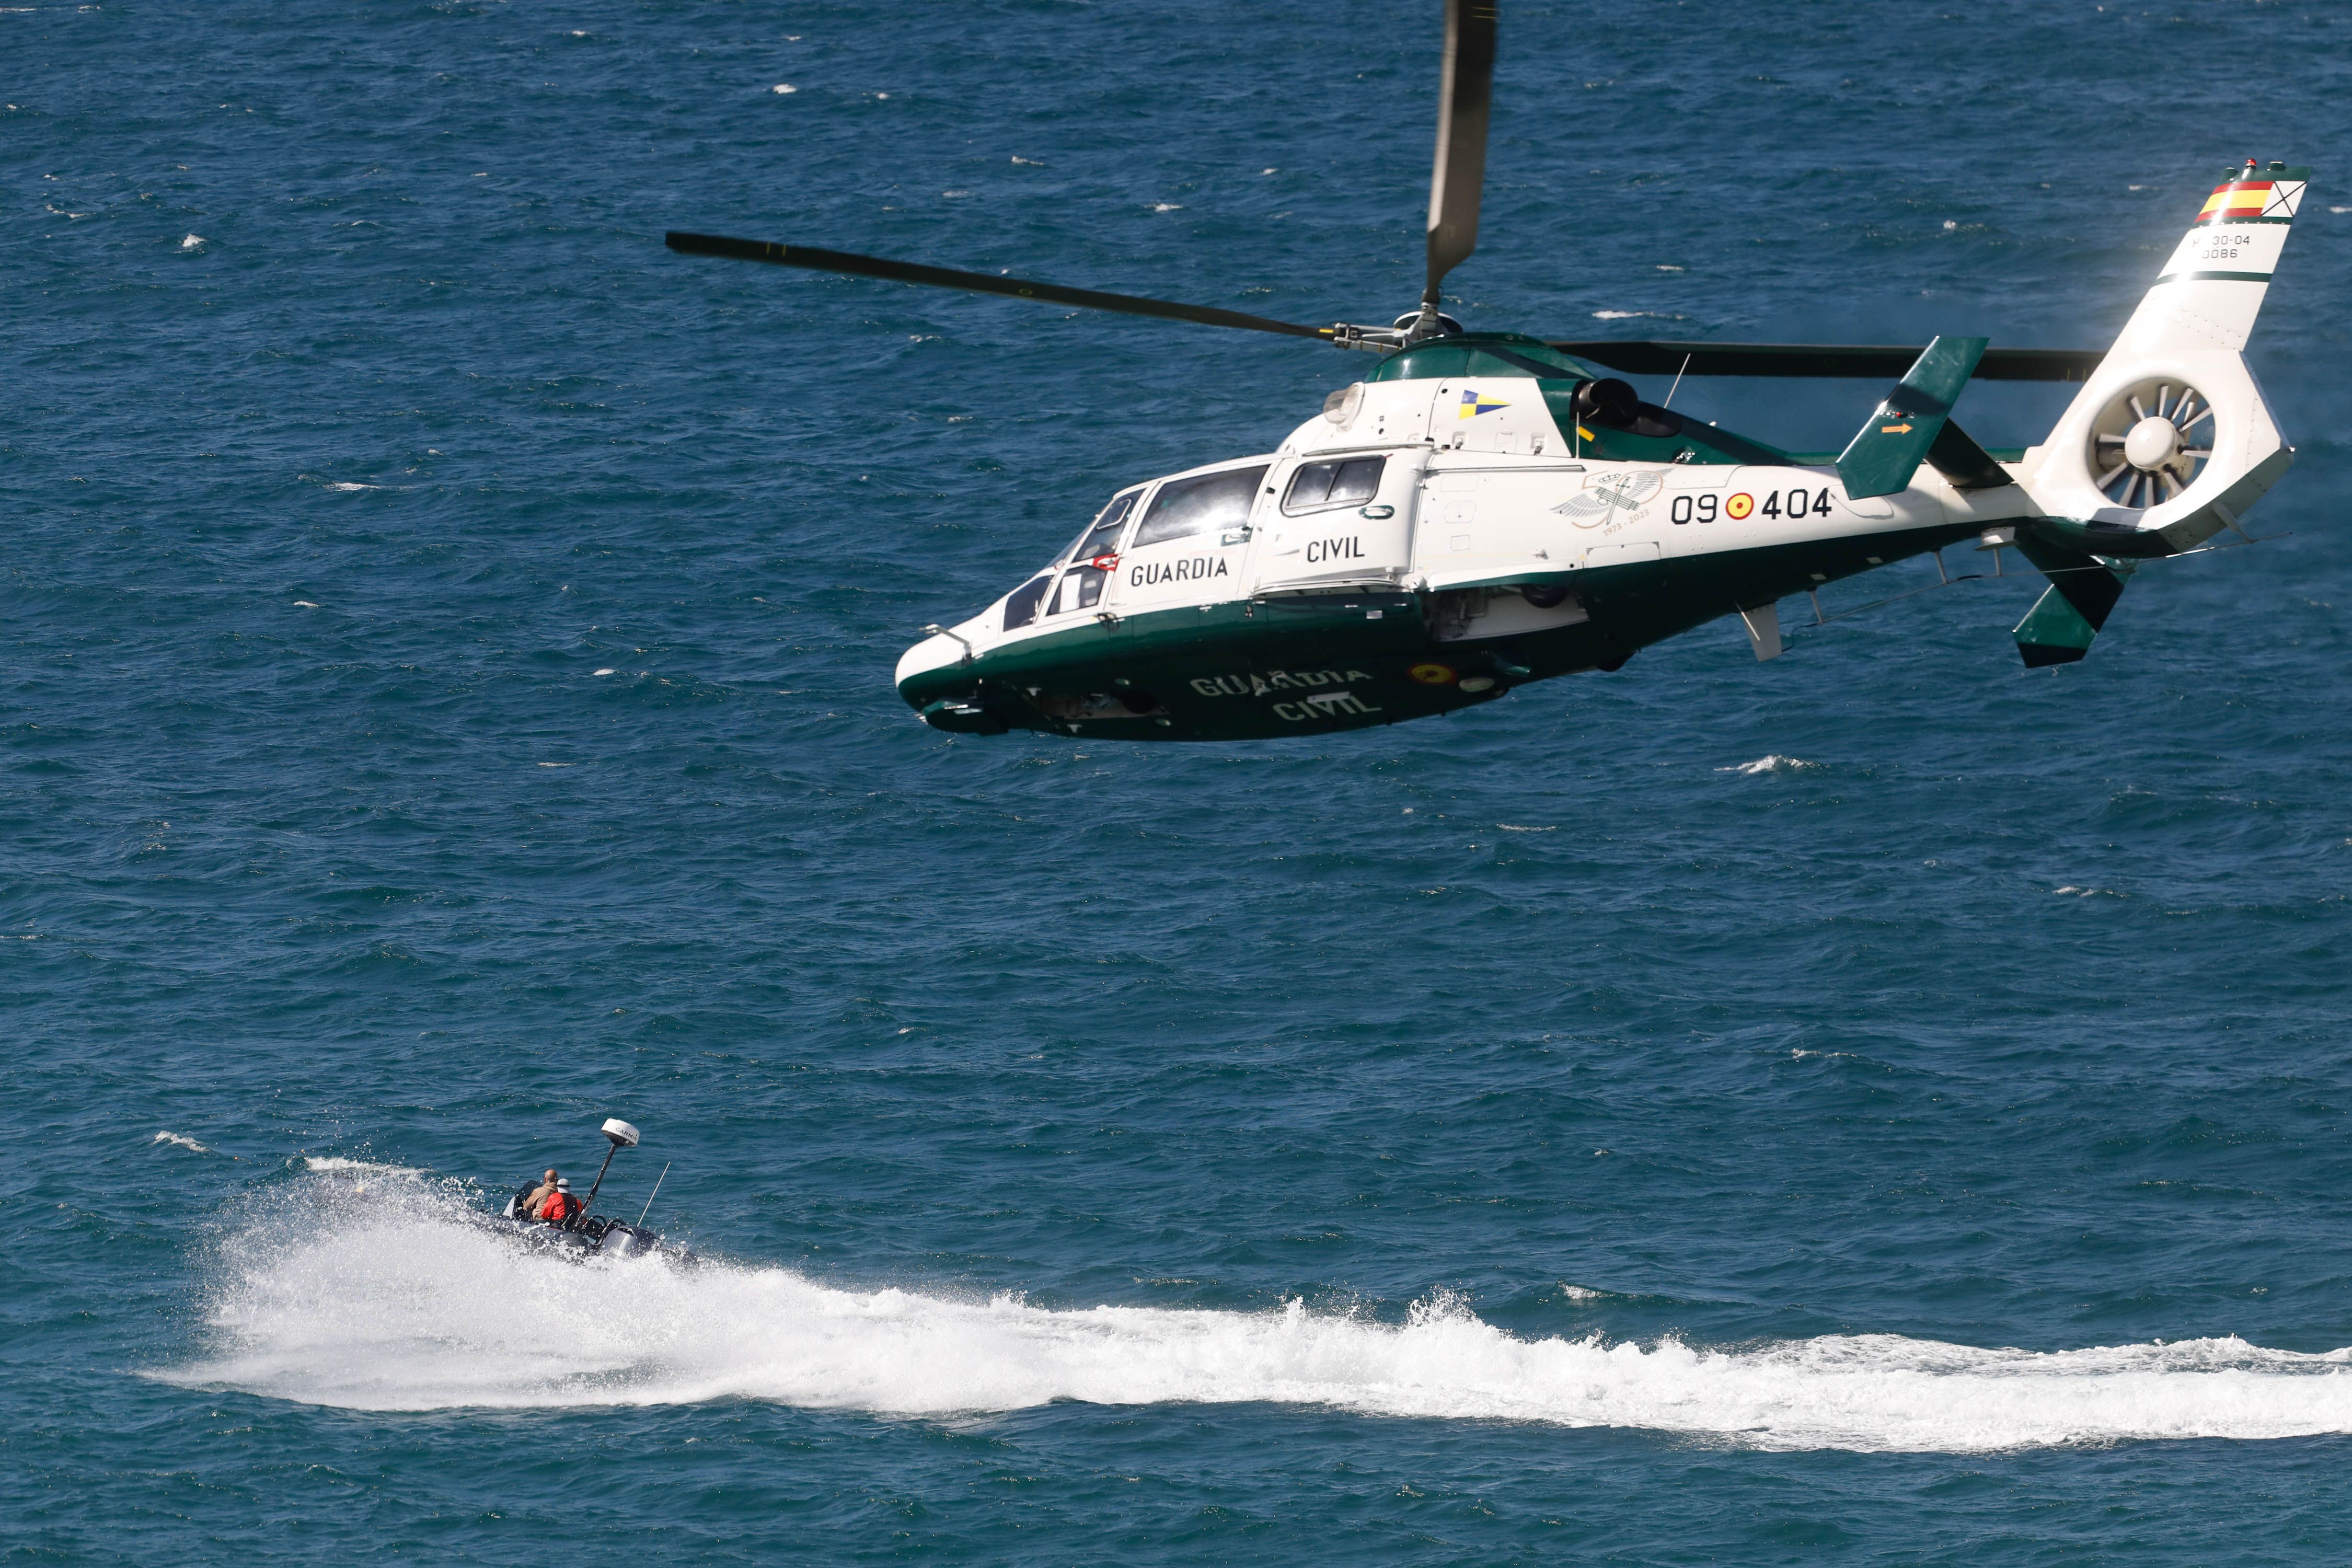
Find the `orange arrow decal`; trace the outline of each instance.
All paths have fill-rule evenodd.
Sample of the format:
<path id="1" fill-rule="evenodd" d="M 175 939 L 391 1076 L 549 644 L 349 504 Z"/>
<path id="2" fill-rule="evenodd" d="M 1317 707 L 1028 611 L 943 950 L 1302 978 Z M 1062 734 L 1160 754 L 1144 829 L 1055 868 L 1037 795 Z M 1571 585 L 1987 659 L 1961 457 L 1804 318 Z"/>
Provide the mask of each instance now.
<path id="1" fill-rule="evenodd" d="M 1908 422 L 1898 425 L 1882 426 L 1882 433 L 1893 434 L 1901 433 L 1909 433 L 1913 427 Z"/>

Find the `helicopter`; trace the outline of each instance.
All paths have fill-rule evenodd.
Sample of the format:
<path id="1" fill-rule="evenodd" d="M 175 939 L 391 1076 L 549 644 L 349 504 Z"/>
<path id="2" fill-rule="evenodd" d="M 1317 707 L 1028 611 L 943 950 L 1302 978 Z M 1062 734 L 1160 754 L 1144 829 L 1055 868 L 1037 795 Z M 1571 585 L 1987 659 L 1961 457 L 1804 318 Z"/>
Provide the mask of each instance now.
<path id="1" fill-rule="evenodd" d="M 1273 450 L 1123 485 L 1059 553 L 975 616 L 926 632 L 897 665 L 897 689 L 927 724 L 948 732 L 1213 742 L 1336 731 L 1450 712 L 1556 675 L 1620 669 L 1638 649 L 1720 618 L 1738 616 L 1759 661 L 1784 651 L 1779 602 L 1833 582 L 1921 555 L 1971 540 L 1995 554 L 2011 547 L 2050 581 L 2013 634 L 2029 668 L 2082 660 L 2140 562 L 2192 552 L 2232 530 L 2293 460 L 2242 353 L 2310 176 L 2308 169 L 2252 160 L 2228 170 L 2108 350 L 1992 348 L 1985 337 L 1939 336 L 1920 346 L 1554 340 L 1465 329 L 1441 310 L 1443 280 L 1475 249 L 1498 25 L 1496 0 L 1447 0 L 1421 304 L 1386 326 L 1310 326 L 1219 309 L 804 247 L 684 232 L 667 234 L 669 249 L 1307 339 L 1382 356 Z M 1793 454 L 1648 402 L 1613 371 L 1643 375 L 1895 377 L 1893 387 L 1837 456 Z M 2039 445 L 1988 451 L 1949 417 L 1971 380 L 2076 382 L 2081 388 Z"/>

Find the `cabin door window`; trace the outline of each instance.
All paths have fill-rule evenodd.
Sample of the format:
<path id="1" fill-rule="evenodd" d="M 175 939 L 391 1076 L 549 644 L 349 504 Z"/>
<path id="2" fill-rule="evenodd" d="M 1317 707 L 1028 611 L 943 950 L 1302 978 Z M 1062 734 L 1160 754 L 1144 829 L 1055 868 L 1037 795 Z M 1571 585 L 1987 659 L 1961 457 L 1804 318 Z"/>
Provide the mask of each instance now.
<path id="1" fill-rule="evenodd" d="M 1213 602 L 1239 595 L 1241 559 L 1250 534 L 1250 521 L 1269 471 L 1269 465 L 1255 464 L 1162 481 L 1144 510 L 1126 550 L 1116 558 L 1121 606 Z"/>

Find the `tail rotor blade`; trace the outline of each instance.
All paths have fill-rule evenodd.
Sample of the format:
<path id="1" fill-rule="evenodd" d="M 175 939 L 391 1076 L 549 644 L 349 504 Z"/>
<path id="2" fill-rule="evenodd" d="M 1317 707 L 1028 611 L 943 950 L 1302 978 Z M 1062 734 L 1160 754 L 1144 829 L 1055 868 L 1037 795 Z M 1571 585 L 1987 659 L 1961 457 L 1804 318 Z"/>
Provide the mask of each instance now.
<path id="1" fill-rule="evenodd" d="M 1426 306 L 1435 307 L 1444 276 L 1475 250 L 1481 201 L 1496 41 L 1498 0 L 1448 0 L 1438 128 L 1428 219 Z"/>
<path id="2" fill-rule="evenodd" d="M 1068 287 L 1006 276 L 959 270 L 807 247 L 673 231 L 665 236 L 667 247 L 679 253 L 748 260 L 897 281 L 1026 299 L 1089 309 L 1328 341 L 1330 331 L 1221 309 Z"/>

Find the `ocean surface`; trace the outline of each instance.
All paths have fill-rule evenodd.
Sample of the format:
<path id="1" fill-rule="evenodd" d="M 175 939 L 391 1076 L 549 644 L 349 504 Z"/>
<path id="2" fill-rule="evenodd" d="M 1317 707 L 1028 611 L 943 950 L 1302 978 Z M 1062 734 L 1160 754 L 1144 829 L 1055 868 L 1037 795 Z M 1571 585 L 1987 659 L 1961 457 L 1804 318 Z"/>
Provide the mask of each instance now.
<path id="1" fill-rule="evenodd" d="M 1792 631 L 1790 656 L 1759 666 L 1732 622 L 1445 721 L 1275 743 L 1188 749 L 929 732 L 891 689 L 901 648 L 1018 582 L 1123 482 L 1271 446 L 1369 363 L 1306 342 L 670 256 L 667 226 L 782 239 L 1320 321 L 1382 321 L 1414 302 L 1434 106 L 1436 4 L 147 3 L 0 10 L 0 1562 L 89 1563 L 2335 1563 L 2352 1529 L 2352 586 L 2342 500 L 2352 476 L 2352 10 L 2318 5 L 1998 0 L 1952 8 L 1507 3 L 1482 247 L 1450 285 L 1465 322 L 1550 334 L 2104 345 L 2225 167 L 2252 154 L 2317 168 L 2250 355 L 2300 458 L 2235 546 L 2142 571 L 2085 664 L 2029 676 L 2008 633 L 2042 583 L 2022 566 Z M 605 1194 L 697 1250 L 704 1264 L 572 1265 L 517 1254 L 470 1220 L 545 1164 L 590 1174 L 608 1114 L 645 1128 Z M 1884 385 L 1685 382 L 1675 405 L 1790 446 L 1839 447 Z M 2038 439 L 2064 389 L 1979 386 L 1960 416 L 1989 445 Z M 1832 615 L 1935 581 L 1918 561 L 1823 595 Z"/>

